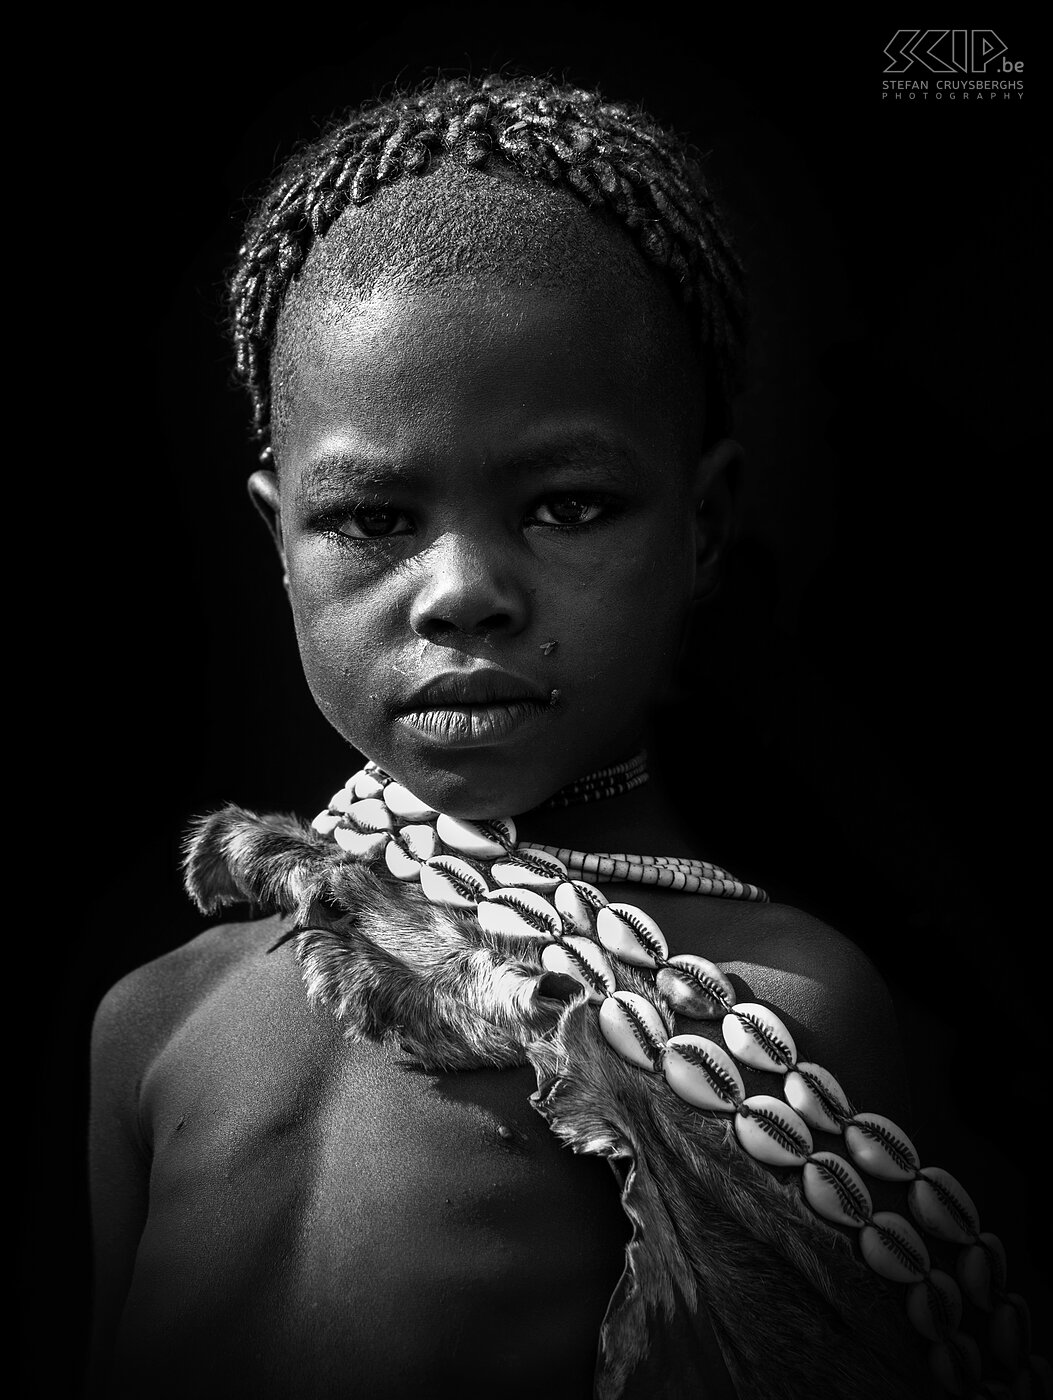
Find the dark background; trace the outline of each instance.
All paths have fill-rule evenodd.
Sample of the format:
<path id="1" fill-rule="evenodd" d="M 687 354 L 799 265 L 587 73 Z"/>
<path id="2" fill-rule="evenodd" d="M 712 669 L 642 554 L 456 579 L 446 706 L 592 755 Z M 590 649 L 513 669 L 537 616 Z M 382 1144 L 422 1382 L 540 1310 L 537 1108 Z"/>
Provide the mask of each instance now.
<path id="1" fill-rule="evenodd" d="M 732 209 L 754 290 L 753 371 L 739 426 L 751 463 L 740 538 L 722 592 L 701 616 L 661 744 L 683 802 L 723 844 L 704 853 L 827 919 L 867 949 L 896 990 L 908 1045 L 948 1076 L 918 1068 L 916 1129 L 963 1133 L 980 1155 L 966 1183 L 993 1211 L 1023 1269 L 1034 1252 L 1027 1165 L 1014 1178 L 1003 1158 L 1027 1156 L 1036 1083 L 1020 1060 L 1037 1055 L 1049 966 L 1043 947 L 1045 774 L 1038 659 L 1048 648 L 1038 579 L 1046 548 L 1038 417 L 1047 397 L 1041 373 L 1037 135 L 1040 55 L 1023 18 L 985 15 L 1024 66 L 1024 101 L 881 103 L 882 51 L 903 19 L 848 20 L 820 34 L 809 23 L 652 10 L 645 25 L 626 10 L 517 11 L 313 12 L 274 31 L 248 16 L 224 32 L 216 19 L 145 33 L 86 26 L 48 75 L 57 101 L 32 117 L 43 135 L 48 296 L 39 364 L 47 368 L 40 430 L 60 455 L 27 471 L 39 539 L 29 592 L 43 644 L 51 813 L 70 822 L 46 839 L 45 901 L 68 889 L 49 945 L 48 1014 L 37 1036 L 24 1272 L 30 1395 L 74 1393 L 89 1286 L 83 1162 L 88 1034 L 93 1007 L 112 981 L 205 927 L 180 894 L 178 841 L 187 818 L 227 801 L 312 813 L 351 768 L 344 745 L 316 713 L 301 679 L 277 567 L 243 488 L 254 462 L 243 401 L 231 386 L 221 290 L 247 200 L 286 150 L 336 109 L 434 70 L 543 69 L 643 104 L 713 152 L 711 171 Z"/>

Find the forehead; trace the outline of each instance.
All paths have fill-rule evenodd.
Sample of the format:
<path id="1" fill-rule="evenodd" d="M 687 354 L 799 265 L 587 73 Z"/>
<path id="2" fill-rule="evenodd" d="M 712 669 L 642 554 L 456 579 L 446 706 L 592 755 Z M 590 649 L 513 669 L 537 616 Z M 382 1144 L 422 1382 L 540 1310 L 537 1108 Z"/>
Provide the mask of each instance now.
<path id="1" fill-rule="evenodd" d="M 544 448 L 545 442 L 602 440 L 680 457 L 696 445 L 698 381 L 688 347 L 666 326 L 626 314 L 609 296 L 474 283 L 412 289 L 379 287 L 366 296 L 352 295 L 316 303 L 315 314 L 302 320 L 275 363 L 275 451 L 280 466 L 339 452 L 383 458 L 439 461 L 466 453 L 480 460 L 512 457 Z"/>
<path id="2" fill-rule="evenodd" d="M 433 391 L 414 400 L 440 418 L 486 395 L 486 369 L 516 375 L 535 402 L 562 389 L 559 374 L 544 372 L 559 360 L 560 373 L 590 380 L 593 393 L 603 378 L 612 397 L 638 389 L 660 394 L 668 413 L 700 417 L 701 371 L 682 310 L 662 277 L 647 265 L 624 230 L 587 209 L 570 193 L 487 172 L 466 169 L 446 160 L 424 178 L 409 178 L 381 190 L 366 205 L 350 207 L 313 249 L 282 307 L 271 364 L 274 441 L 278 454 L 304 411 L 324 391 L 339 394 L 342 375 L 348 395 L 400 394 L 429 387 L 413 380 L 413 365 L 426 366 Z"/>

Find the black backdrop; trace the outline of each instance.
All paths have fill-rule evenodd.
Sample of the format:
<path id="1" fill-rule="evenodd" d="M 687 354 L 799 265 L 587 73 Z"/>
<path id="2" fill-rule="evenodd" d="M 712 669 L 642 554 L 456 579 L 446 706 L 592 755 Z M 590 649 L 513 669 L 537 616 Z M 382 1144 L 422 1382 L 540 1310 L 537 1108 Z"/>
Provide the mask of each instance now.
<path id="1" fill-rule="evenodd" d="M 970 1180 L 982 1200 L 1004 1169 L 990 1141 L 1009 1120 L 1022 1144 L 1034 1085 L 1001 1047 L 1037 1043 L 1048 961 L 1032 940 L 1044 911 L 1042 850 L 1032 831 L 1044 808 L 1038 658 L 1045 647 L 1037 578 L 1042 557 L 1039 319 L 1038 55 L 1022 17 L 992 19 L 1027 81 L 1023 100 L 881 102 L 883 52 L 900 18 L 850 19 L 820 33 L 807 22 L 652 11 L 645 26 L 621 11 L 534 9 L 509 17 L 483 11 L 313 14 L 291 31 L 200 23 L 151 33 L 85 28 L 50 76 L 60 97 L 39 124 L 53 158 L 45 173 L 55 310 L 41 320 L 45 394 L 38 430 L 68 446 L 26 475 L 50 544 L 35 556 L 29 595 L 53 677 L 46 682 L 51 812 L 69 822 L 41 843 L 77 899 L 62 907 L 61 953 L 31 1077 L 41 1107 L 28 1160 L 34 1200 L 25 1273 L 30 1394 L 65 1395 L 76 1385 L 88 1288 L 83 1166 L 87 1034 L 94 1005 L 111 981 L 205 927 L 180 896 L 177 843 L 187 818 L 226 800 L 311 813 L 349 767 L 347 751 L 314 710 L 300 676 L 276 566 L 243 487 L 253 463 L 242 400 L 231 388 L 220 291 L 247 196 L 283 152 L 331 112 L 397 79 L 507 65 L 552 71 L 644 104 L 713 152 L 712 170 L 733 210 L 755 290 L 754 371 L 739 425 L 751 464 L 741 537 L 720 596 L 701 616 L 662 745 L 684 802 L 724 844 L 708 854 L 840 927 L 868 951 L 896 989 L 908 1038 L 950 1071 L 938 1104 L 929 1072 L 917 1071 L 920 1121 L 943 1118 L 990 1148 Z M 1018 1249 L 1029 1251 L 1027 1191 L 1013 1191 Z"/>

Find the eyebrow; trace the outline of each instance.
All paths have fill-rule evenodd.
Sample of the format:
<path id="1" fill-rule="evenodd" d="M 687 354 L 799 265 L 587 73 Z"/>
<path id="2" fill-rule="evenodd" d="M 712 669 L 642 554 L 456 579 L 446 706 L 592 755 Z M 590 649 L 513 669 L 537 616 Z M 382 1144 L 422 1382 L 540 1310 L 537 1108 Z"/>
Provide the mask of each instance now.
<path id="1" fill-rule="evenodd" d="M 307 462 L 301 471 L 297 486 L 297 496 L 308 505 L 323 504 L 345 492 L 349 486 L 361 489 L 383 489 L 391 485 L 393 481 L 412 482 L 416 474 L 401 466 L 358 458 L 338 452 L 324 454 Z"/>
<path id="2" fill-rule="evenodd" d="M 638 456 L 628 445 L 591 431 L 584 431 L 539 446 L 525 453 L 509 458 L 504 465 L 510 470 L 519 471 L 542 470 L 565 467 L 579 471 L 607 475 L 616 472 L 629 470 L 635 473 L 641 468 Z"/>
<path id="3" fill-rule="evenodd" d="M 606 481 L 625 472 L 638 473 L 640 464 L 637 454 L 627 445 L 594 432 L 584 430 L 501 459 L 494 459 L 494 463 L 503 473 L 520 474 L 565 469 Z M 311 505 L 323 504 L 352 486 L 358 489 L 385 489 L 397 484 L 410 487 L 428 474 L 410 464 L 372 460 L 337 451 L 324 453 L 306 463 L 300 475 L 298 494 L 305 503 Z"/>

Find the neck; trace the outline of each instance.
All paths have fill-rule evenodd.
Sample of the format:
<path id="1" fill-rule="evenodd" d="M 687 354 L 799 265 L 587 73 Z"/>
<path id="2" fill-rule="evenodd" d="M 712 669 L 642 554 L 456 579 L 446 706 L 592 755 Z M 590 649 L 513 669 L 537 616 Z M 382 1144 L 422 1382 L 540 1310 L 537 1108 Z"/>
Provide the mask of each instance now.
<path id="1" fill-rule="evenodd" d="M 627 793 L 597 801 L 563 808 L 539 808 L 515 817 L 519 840 L 591 851 L 644 853 L 658 851 L 668 855 L 693 855 L 698 844 L 698 833 L 689 832 L 675 812 L 659 777 L 653 773 L 648 783 Z"/>

